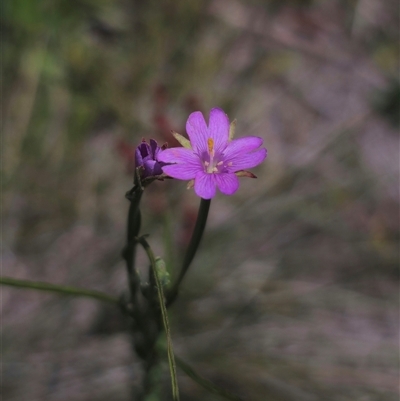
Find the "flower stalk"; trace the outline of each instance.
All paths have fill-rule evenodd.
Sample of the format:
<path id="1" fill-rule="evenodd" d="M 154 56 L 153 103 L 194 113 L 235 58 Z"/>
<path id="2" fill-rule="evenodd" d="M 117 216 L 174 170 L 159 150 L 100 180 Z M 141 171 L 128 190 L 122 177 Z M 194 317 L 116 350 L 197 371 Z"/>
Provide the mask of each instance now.
<path id="1" fill-rule="evenodd" d="M 201 198 L 198 214 L 193 233 L 188 247 L 184 258 L 182 264 L 179 275 L 176 281 L 173 286 L 170 290 L 167 296 L 167 306 L 170 306 L 175 300 L 177 296 L 179 291 L 179 287 L 189 268 L 194 258 L 200 244 L 203 235 L 207 220 L 210 206 L 211 202 L 211 199 L 205 199 Z"/>
<path id="2" fill-rule="evenodd" d="M 140 278 L 135 268 L 136 244 L 135 238 L 138 236 L 141 225 L 141 220 L 140 203 L 144 189 L 139 185 L 135 185 L 133 189 L 127 192 L 126 197 L 130 202 L 127 223 L 127 242 L 123 252 L 123 256 L 126 262 L 127 269 L 129 280 L 129 284 L 131 295 L 135 293 L 140 283 Z"/>

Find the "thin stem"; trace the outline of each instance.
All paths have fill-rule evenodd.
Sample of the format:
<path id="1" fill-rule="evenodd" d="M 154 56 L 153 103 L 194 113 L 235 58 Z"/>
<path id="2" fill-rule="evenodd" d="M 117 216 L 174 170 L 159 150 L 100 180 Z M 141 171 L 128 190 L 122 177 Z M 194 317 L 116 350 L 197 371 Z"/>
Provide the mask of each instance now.
<path id="1" fill-rule="evenodd" d="M 190 265 L 193 260 L 198 248 L 201 241 L 202 237 L 206 224 L 211 201 L 211 199 L 206 200 L 206 199 L 201 198 L 198 215 L 192 236 L 183 261 L 179 276 L 177 280 L 171 289 L 168 295 L 167 300 L 167 306 L 171 305 L 177 297 L 180 283 L 181 283 Z"/>
<path id="2" fill-rule="evenodd" d="M 78 296 L 91 298 L 110 303 L 118 305 L 119 304 L 119 300 L 104 293 L 95 290 L 91 290 L 80 288 L 73 287 L 33 281 L 16 279 L 8 277 L 0 277 L 0 284 L 20 288 L 24 288 L 56 293 L 63 295 L 72 296 Z"/>
<path id="3" fill-rule="evenodd" d="M 127 224 L 127 243 L 124 249 L 123 256 L 126 262 L 129 279 L 131 294 L 135 293 L 139 285 L 140 281 L 139 275 L 135 269 L 136 241 L 135 240 L 139 233 L 141 224 L 141 215 L 139 207 L 144 188 L 139 185 L 135 185 L 135 187 L 125 195 L 130 202 Z"/>
<path id="4" fill-rule="evenodd" d="M 147 254 L 151 265 L 151 269 L 153 274 L 157 289 L 162 319 L 167 341 L 167 352 L 171 378 L 173 401 L 179 401 L 179 389 L 177 379 L 175 358 L 174 355 L 170 329 L 162 284 L 159 278 L 154 254 L 150 246 L 143 236 L 136 239 L 142 246 Z"/>

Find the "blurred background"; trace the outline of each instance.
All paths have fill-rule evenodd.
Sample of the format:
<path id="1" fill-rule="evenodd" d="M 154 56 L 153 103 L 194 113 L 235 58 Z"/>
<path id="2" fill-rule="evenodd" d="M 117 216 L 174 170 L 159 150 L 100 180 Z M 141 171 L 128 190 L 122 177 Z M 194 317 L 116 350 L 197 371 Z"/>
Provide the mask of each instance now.
<path id="1" fill-rule="evenodd" d="M 170 310 L 173 339 L 176 353 L 211 381 L 251 401 L 310 400 L 355 401 L 398 400 L 399 330 L 398 268 L 399 242 L 399 6 L 397 1 L 361 0 L 344 1 L 254 0 L 160 1 L 120 0 L 15 0 L 1 3 L 2 55 L 2 275 L 96 289 L 118 296 L 127 289 L 125 269 L 121 256 L 128 206 L 124 193 L 133 186 L 133 151 L 143 137 L 175 145 L 170 129 L 183 133 L 188 113 L 200 109 L 207 116 L 211 107 L 222 107 L 232 120 L 237 119 L 236 136 L 255 135 L 263 137 L 269 158 L 255 170 L 258 180 L 242 179 L 239 191 L 232 198 L 219 194 L 213 201 L 203 244 L 184 282 L 180 297 Z M 4 400 L 129 401 L 131 386 L 140 381 L 140 361 L 131 352 L 130 339 L 118 310 L 89 299 L 75 299 L 2 286 L 2 380 Z M 157 254 L 166 257 L 173 277 L 190 234 L 199 200 L 184 182 L 170 181 L 152 183 L 143 200 L 144 230 Z M 182 400 L 219 400 L 180 373 Z M 165 400 L 169 399 L 168 372 L 165 366 Z M 146 267 L 146 256 L 139 253 L 139 265 Z"/>

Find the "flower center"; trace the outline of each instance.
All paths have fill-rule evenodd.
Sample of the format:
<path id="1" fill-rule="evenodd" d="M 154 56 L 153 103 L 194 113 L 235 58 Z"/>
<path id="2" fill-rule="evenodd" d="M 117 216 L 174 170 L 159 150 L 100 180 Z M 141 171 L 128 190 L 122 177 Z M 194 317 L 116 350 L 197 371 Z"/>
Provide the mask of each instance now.
<path id="1" fill-rule="evenodd" d="M 215 155 L 214 145 L 214 141 L 212 138 L 208 138 L 207 142 L 208 148 L 208 154 L 205 155 L 204 165 L 205 167 L 205 172 L 210 174 L 215 173 L 219 173 L 221 168 L 223 164 L 223 161 L 218 161 L 220 155 Z"/>

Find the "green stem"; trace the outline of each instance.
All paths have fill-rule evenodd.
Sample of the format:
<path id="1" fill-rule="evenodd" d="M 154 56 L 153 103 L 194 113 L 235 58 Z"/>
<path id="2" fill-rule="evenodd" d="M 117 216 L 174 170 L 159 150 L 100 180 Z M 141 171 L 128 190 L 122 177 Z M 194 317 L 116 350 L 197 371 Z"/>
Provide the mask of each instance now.
<path id="1" fill-rule="evenodd" d="M 141 223 L 141 215 L 139 207 L 144 188 L 140 185 L 136 185 L 133 189 L 126 194 L 126 196 L 130 202 L 127 225 L 127 243 L 123 253 L 123 256 L 126 262 L 129 279 L 131 294 L 135 293 L 140 283 L 140 278 L 135 268 L 136 243 L 135 239 L 139 234 Z"/>
<path id="2" fill-rule="evenodd" d="M 19 288 L 24 288 L 56 293 L 69 296 L 78 296 L 91 298 L 110 303 L 118 305 L 119 304 L 119 300 L 104 293 L 98 291 L 79 288 L 67 286 L 59 285 L 52 284 L 43 282 L 37 282 L 28 280 L 24 280 L 16 279 L 8 277 L 0 277 L 0 284 L 5 285 L 11 286 Z"/>
<path id="3" fill-rule="evenodd" d="M 201 241 L 206 224 L 211 201 L 211 199 L 206 200 L 206 199 L 201 198 L 198 215 L 192 236 L 183 261 L 179 276 L 177 280 L 171 289 L 168 295 L 167 300 L 167 306 L 171 305 L 174 301 L 178 295 L 179 287 L 190 265 L 193 260 L 198 248 Z"/>
<path id="4" fill-rule="evenodd" d="M 177 379 L 175 358 L 174 355 L 172 342 L 170 329 L 165 301 L 162 284 L 160 281 L 157 270 L 155 257 L 153 252 L 150 246 L 143 236 L 136 239 L 143 247 L 149 259 L 151 266 L 152 271 L 156 285 L 158 294 L 162 319 L 167 341 L 167 352 L 170 371 L 172 387 L 172 393 L 174 401 L 179 401 L 179 391 Z"/>

